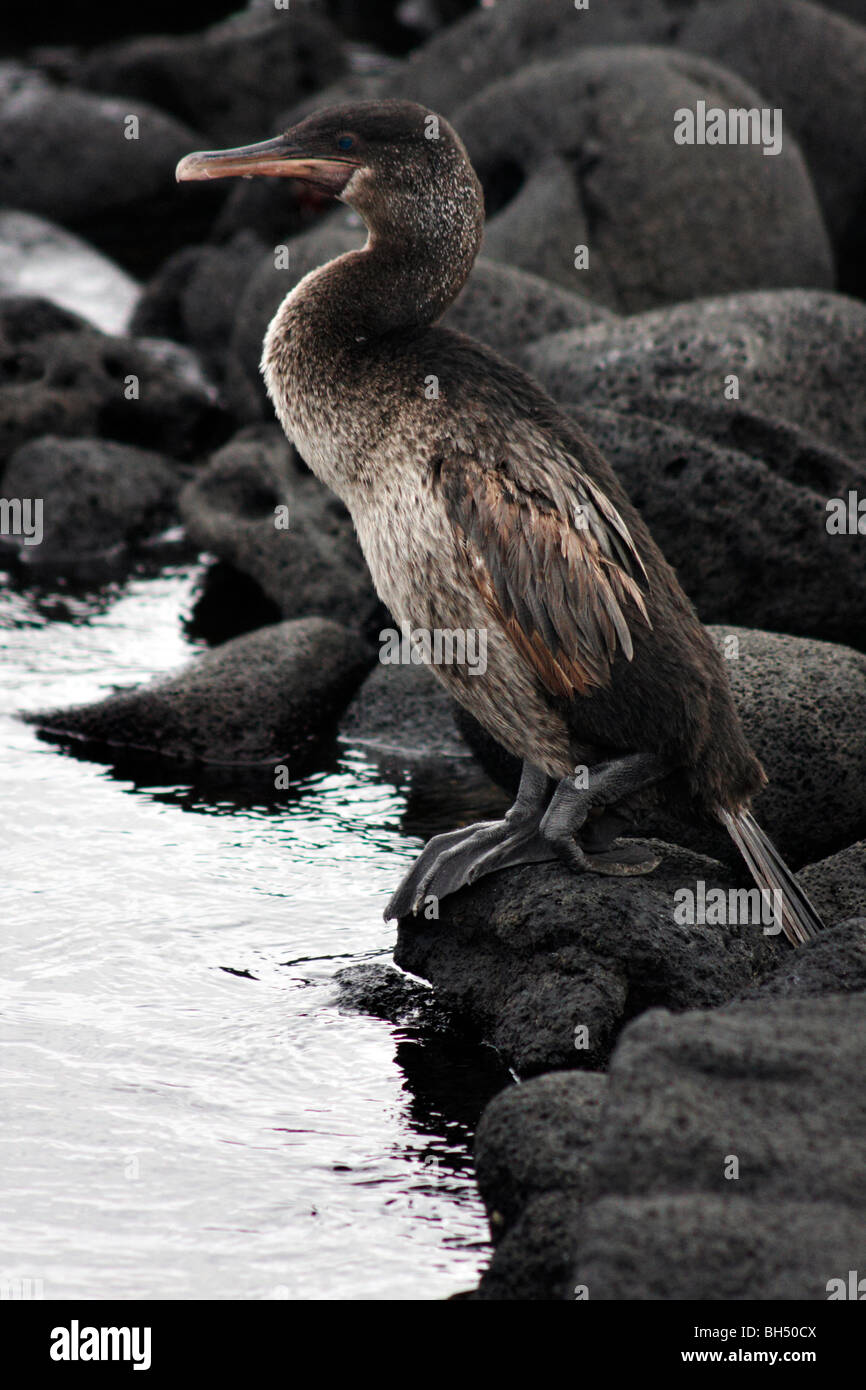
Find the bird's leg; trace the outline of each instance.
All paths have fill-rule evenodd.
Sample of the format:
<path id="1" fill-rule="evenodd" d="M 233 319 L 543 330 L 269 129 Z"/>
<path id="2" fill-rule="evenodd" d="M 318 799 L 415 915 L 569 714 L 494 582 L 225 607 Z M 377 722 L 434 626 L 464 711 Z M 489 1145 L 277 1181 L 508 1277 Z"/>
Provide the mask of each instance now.
<path id="1" fill-rule="evenodd" d="M 518 792 L 514 803 L 501 821 L 484 822 L 433 837 L 404 877 L 385 910 L 385 921 L 417 911 L 427 896 L 443 897 L 479 876 L 471 873 L 473 866 L 498 845 L 531 840 L 536 834 L 554 785 L 553 780 L 538 768 L 524 761 Z M 541 858 L 555 857 L 547 848 Z"/>
<path id="2" fill-rule="evenodd" d="M 591 767 L 585 787 L 574 777 L 562 778 L 551 795 L 552 779 L 525 762 L 516 801 L 502 821 L 482 823 L 432 838 L 404 878 L 385 911 L 386 920 L 417 911 L 427 897 L 440 899 L 483 876 L 504 868 L 559 859 L 576 872 L 591 871 L 615 875 L 647 873 L 660 861 L 639 846 L 609 847 L 620 822 L 609 818 L 606 833 L 582 846 L 576 838 L 593 809 L 611 806 L 664 777 L 670 769 L 652 755 L 637 754 Z"/>
<path id="3" fill-rule="evenodd" d="M 671 769 L 654 755 L 639 753 L 597 764 L 588 770 L 587 785 L 582 787 L 578 778 L 565 778 L 559 783 L 539 827 L 539 835 L 551 845 L 562 862 L 577 872 L 589 870 L 610 875 L 629 875 L 649 872 L 657 866 L 659 859 L 643 848 L 633 844 L 611 847 L 622 825 L 620 818 L 606 808 L 614 807 L 639 791 L 664 778 Z M 576 838 L 586 825 L 590 811 L 602 809 L 602 813 L 588 828 L 581 843 Z"/>

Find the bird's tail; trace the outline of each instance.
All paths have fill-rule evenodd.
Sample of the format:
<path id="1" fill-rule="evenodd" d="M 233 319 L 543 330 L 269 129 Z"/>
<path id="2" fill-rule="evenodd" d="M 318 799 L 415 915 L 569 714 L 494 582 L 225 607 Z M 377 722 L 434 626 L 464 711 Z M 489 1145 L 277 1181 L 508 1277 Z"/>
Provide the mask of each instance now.
<path id="1" fill-rule="evenodd" d="M 720 807 L 717 813 L 746 862 L 759 888 L 773 894 L 772 901 L 779 906 L 782 928 L 794 947 L 804 944 L 824 929 L 825 925 L 792 872 L 782 858 L 779 852 L 749 811 L 732 812 Z"/>

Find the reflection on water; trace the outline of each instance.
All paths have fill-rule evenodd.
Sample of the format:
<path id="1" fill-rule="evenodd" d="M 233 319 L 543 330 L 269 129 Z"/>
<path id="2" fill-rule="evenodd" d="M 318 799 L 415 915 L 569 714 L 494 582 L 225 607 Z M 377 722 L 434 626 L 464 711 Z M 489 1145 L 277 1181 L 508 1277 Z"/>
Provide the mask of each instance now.
<path id="1" fill-rule="evenodd" d="M 10 713 L 86 701 L 175 667 L 196 651 L 179 621 L 193 606 L 199 571 L 192 565 L 110 587 L 93 596 L 6 593 L 0 601 L 0 741 L 3 773 L 4 927 L 2 945 L 5 1117 L 1 1132 L 5 1241 L 0 1276 L 42 1279 L 46 1298 L 436 1298 L 473 1284 L 485 1258 L 486 1220 L 471 1177 L 470 1136 L 482 1104 L 508 1080 L 491 1052 L 449 1038 L 337 1010 L 333 974 L 351 961 L 389 959 L 395 930 L 381 921 L 382 905 L 418 846 L 402 833 L 407 798 L 357 751 L 335 749 L 326 766 L 277 798 L 248 787 L 172 781 L 162 772 L 105 768 L 42 742 Z"/>

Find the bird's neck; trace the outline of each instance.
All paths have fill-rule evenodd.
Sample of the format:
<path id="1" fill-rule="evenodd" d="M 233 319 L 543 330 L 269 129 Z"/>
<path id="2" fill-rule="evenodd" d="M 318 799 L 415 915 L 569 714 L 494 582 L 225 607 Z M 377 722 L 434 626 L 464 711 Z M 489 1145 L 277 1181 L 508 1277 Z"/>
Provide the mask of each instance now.
<path id="1" fill-rule="evenodd" d="M 288 297 L 293 309 L 309 315 L 320 330 L 353 336 L 356 341 L 368 340 L 399 330 L 422 328 L 436 321 L 456 298 L 469 274 L 481 242 L 483 215 L 458 201 L 445 200 L 425 209 L 413 208 L 415 216 L 400 218 L 382 228 L 368 225 L 369 237 L 364 249 L 344 254 L 309 277 Z"/>

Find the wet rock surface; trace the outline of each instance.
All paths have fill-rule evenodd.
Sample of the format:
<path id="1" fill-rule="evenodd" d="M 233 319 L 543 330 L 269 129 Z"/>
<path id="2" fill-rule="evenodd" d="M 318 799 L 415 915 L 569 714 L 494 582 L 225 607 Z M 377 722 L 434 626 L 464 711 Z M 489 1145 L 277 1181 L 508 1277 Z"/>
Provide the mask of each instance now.
<path id="1" fill-rule="evenodd" d="M 341 721 L 340 734 L 348 742 L 386 754 L 395 754 L 404 759 L 437 761 L 445 758 L 466 760 L 469 751 L 455 724 L 452 703 L 448 695 L 424 667 L 410 664 L 384 664 L 377 662 Z M 384 620 L 387 626 L 392 621 L 385 615 Z"/>
<path id="2" fill-rule="evenodd" d="M 222 196 L 208 188 L 199 199 L 179 208 L 174 189 L 174 168 L 180 157 L 202 144 L 198 134 L 149 102 L 102 96 L 53 83 L 42 74 L 16 63 L 0 65 L 0 200 L 5 206 L 50 218 L 92 242 L 135 274 L 158 262 L 161 257 L 206 229 Z M 138 121 L 138 127 L 128 124 L 130 115 Z"/>
<path id="3" fill-rule="evenodd" d="M 179 673 L 145 687 L 112 695 L 100 702 L 71 709 L 28 715 L 27 720 L 53 739 L 136 753 L 146 752 L 184 764 L 265 766 L 293 758 L 303 759 L 335 721 L 369 666 L 369 650 L 360 638 L 337 624 L 317 617 L 266 627 L 231 641 L 194 660 Z"/>
<path id="4" fill-rule="evenodd" d="M 47 299 L 83 317 L 105 333 L 121 333 L 126 330 L 140 295 L 140 287 L 126 272 L 58 225 L 28 213 L 7 211 L 0 213 L 0 294 L 25 294 Z"/>

